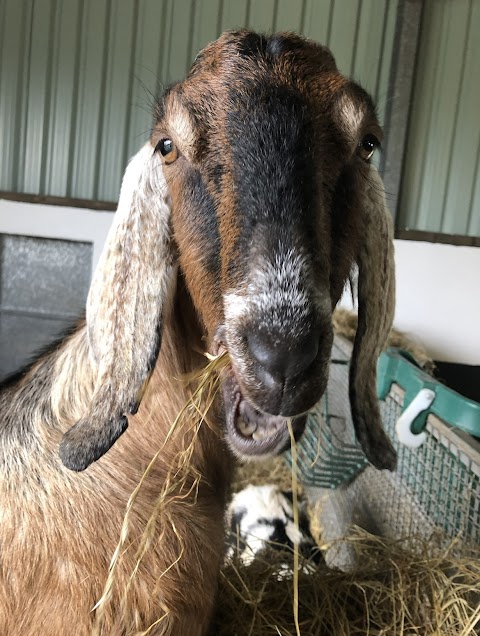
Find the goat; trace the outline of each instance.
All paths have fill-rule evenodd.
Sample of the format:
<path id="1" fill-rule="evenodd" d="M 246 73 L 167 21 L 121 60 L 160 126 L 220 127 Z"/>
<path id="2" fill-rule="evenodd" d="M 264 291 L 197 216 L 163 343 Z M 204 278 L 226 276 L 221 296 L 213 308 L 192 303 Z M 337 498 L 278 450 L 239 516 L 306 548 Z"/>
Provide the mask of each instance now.
<path id="1" fill-rule="evenodd" d="M 310 562 L 305 568 L 307 572 L 312 564 L 319 565 L 323 560 L 320 550 L 311 533 L 306 500 L 299 496 L 298 501 L 298 527 L 294 525 L 293 498 L 293 491 L 282 491 L 278 486 L 272 484 L 250 485 L 234 494 L 227 510 L 226 519 L 229 530 L 227 537 L 227 559 L 237 559 L 245 565 L 250 565 L 257 556 L 263 557 L 273 550 L 285 552 L 286 561 L 282 566 L 283 575 L 291 573 L 291 566 L 288 562 L 296 543 L 300 555 Z"/>
<path id="2" fill-rule="evenodd" d="M 223 558 L 225 501 L 234 454 L 245 459 L 268 457 L 283 451 L 290 444 L 286 418 L 291 418 L 296 438 L 302 434 L 307 411 L 317 403 L 326 388 L 332 339 L 332 311 L 358 265 L 359 322 L 351 366 L 350 397 L 356 433 L 369 460 L 379 468 L 393 468 L 396 456 L 382 428 L 375 392 L 376 360 L 391 326 L 394 300 L 392 232 L 381 181 L 370 159 L 382 136 L 370 97 L 356 84 L 340 74 L 329 49 L 290 33 L 265 36 L 246 31 L 228 32 L 200 52 L 185 80 L 166 89 L 156 106 L 151 137 L 127 167 L 113 225 L 88 295 L 86 320 L 3 386 L 0 391 L 1 471 L 0 633 L 6 636 L 85 636 L 92 633 L 96 613 L 91 611 L 101 596 L 111 557 L 117 544 L 127 501 L 157 448 L 163 447 L 130 512 L 130 533 L 98 634 L 114 636 L 140 634 L 205 635 L 214 605 L 218 571 Z M 203 363 L 202 351 L 216 355 L 226 350 L 230 356 L 209 422 L 194 432 L 186 426 L 169 435 L 171 424 L 190 396 L 180 378 Z M 170 468 L 192 440 L 195 444 L 186 481 L 170 494 L 142 562 L 132 580 L 139 538 Z M 129 585 L 129 604 L 123 603 L 122 590 Z"/>

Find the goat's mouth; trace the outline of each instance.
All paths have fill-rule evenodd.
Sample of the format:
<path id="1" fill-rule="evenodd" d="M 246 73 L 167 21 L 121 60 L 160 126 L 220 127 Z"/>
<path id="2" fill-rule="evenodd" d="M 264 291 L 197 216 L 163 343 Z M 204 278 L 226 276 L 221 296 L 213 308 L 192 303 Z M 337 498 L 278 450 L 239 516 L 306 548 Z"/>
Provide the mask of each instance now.
<path id="1" fill-rule="evenodd" d="M 224 380 L 222 384 L 225 411 L 226 439 L 233 452 L 241 458 L 246 459 L 262 459 L 279 454 L 288 448 L 291 441 L 286 417 L 264 413 L 254 406 L 245 395 L 232 369 L 224 370 Z M 299 439 L 305 427 L 306 415 L 302 415 L 290 418 L 295 439 Z"/>

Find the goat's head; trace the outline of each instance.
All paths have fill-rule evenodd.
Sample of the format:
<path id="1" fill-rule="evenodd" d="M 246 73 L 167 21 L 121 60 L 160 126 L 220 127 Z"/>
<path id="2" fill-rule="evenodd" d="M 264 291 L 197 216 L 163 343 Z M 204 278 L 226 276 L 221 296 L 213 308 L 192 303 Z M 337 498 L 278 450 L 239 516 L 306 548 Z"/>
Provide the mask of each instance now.
<path id="1" fill-rule="evenodd" d="M 116 221 L 90 293 L 87 315 L 91 345 L 99 364 L 99 382 L 91 414 L 70 430 L 61 444 L 62 457 L 68 465 L 79 470 L 104 453 L 125 427 L 125 414 L 135 409 L 142 386 L 158 354 L 159 328 L 172 292 L 177 261 L 205 329 L 211 353 L 227 350 L 231 361 L 224 380 L 225 430 L 229 444 L 241 457 L 261 457 L 282 451 L 289 442 L 286 417 L 292 417 L 296 434 L 302 433 L 306 412 L 318 402 L 326 387 L 332 341 L 332 312 L 352 271 L 358 264 L 359 326 L 351 367 L 350 398 L 357 435 L 368 457 L 377 467 L 393 467 L 396 455 L 382 430 L 375 393 L 376 360 L 391 326 L 394 295 L 391 230 L 380 179 L 369 160 L 382 135 L 371 100 L 361 88 L 340 74 L 328 49 L 288 33 L 266 37 L 244 31 L 225 34 L 198 56 L 186 80 L 169 88 L 158 103 L 151 140 L 131 162 L 124 179 Z"/>

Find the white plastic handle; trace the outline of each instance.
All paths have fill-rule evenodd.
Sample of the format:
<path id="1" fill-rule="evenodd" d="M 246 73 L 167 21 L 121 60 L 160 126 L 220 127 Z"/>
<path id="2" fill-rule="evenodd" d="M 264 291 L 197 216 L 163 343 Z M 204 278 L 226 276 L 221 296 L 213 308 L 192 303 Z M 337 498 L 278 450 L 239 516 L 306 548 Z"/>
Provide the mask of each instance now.
<path id="1" fill-rule="evenodd" d="M 423 411 L 429 408 L 433 402 L 435 397 L 435 391 L 425 388 L 420 390 L 416 397 L 412 401 L 399 418 L 396 423 L 396 432 L 398 440 L 407 447 L 412 448 L 417 448 L 425 442 L 427 436 L 425 432 L 417 434 L 413 433 L 411 429 L 412 424 L 416 417 Z"/>

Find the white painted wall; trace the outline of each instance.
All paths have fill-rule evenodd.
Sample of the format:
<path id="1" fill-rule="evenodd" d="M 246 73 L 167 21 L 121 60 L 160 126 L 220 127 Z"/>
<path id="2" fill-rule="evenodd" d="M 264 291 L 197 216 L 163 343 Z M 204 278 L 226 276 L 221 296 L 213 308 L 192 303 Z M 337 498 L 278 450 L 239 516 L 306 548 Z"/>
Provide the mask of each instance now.
<path id="1" fill-rule="evenodd" d="M 455 246 L 412 241 L 395 241 L 397 274 L 397 302 L 395 320 L 395 325 L 400 329 L 410 333 L 421 341 L 434 359 L 476 365 L 480 365 L 480 248 Z"/>
<path id="2" fill-rule="evenodd" d="M 480 248 L 454 246 L 421 242 L 396 240 L 395 244 L 397 276 L 397 300 L 395 326 L 423 344 L 434 359 L 480 365 Z M 96 264 L 113 218 L 112 212 L 101 212 L 84 209 L 24 203 L 0 200 L 0 233 L 16 234 L 92 242 L 93 246 L 92 272 Z M 345 297 L 341 304 L 350 305 L 349 298 Z"/>
<path id="3" fill-rule="evenodd" d="M 399 329 L 406 332 L 425 347 L 433 359 L 475 365 L 480 365 L 480 248 L 455 246 L 413 241 L 395 240 L 395 253 L 397 289 L 396 311 L 394 324 Z M 344 295 L 341 305 L 351 307 L 350 293 Z"/>

